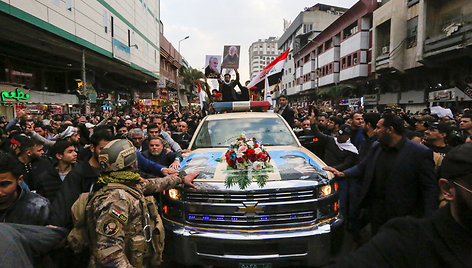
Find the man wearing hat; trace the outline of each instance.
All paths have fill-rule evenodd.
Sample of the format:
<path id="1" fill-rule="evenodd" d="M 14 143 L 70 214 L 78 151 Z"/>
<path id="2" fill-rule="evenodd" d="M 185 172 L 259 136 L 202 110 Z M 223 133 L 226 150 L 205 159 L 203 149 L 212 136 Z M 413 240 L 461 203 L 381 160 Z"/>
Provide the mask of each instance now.
<path id="1" fill-rule="evenodd" d="M 386 223 L 371 241 L 352 254 L 338 261 L 330 267 L 454 267 L 471 267 L 472 263 L 472 144 L 465 144 L 457 147 L 448 152 L 442 164 L 441 177 L 439 181 L 439 187 L 444 197 L 449 203 L 435 212 L 432 216 L 426 219 L 417 219 L 410 217 L 397 218 Z"/>
<path id="2" fill-rule="evenodd" d="M 343 171 L 356 165 L 358 161 L 358 149 L 351 143 L 350 139 L 352 132 L 351 126 L 345 124 L 340 126 L 336 137 L 323 134 L 318 128 L 317 124 L 313 124 L 311 128 L 314 138 L 318 139 L 317 146 L 322 146 L 324 150 L 324 155 L 323 160 L 327 165 L 332 167 L 339 171 Z M 350 181 L 343 179 L 338 179 L 339 187 L 340 209 L 345 215 L 350 209 L 349 201 Z"/>
<path id="3" fill-rule="evenodd" d="M 434 153 L 434 158 L 436 166 L 440 166 L 443 158 L 452 148 L 446 144 L 446 140 L 451 131 L 449 126 L 447 124 L 439 122 L 435 122 L 428 125 L 428 129 L 424 133 L 424 138 L 425 142 L 424 144 L 431 149 Z"/>

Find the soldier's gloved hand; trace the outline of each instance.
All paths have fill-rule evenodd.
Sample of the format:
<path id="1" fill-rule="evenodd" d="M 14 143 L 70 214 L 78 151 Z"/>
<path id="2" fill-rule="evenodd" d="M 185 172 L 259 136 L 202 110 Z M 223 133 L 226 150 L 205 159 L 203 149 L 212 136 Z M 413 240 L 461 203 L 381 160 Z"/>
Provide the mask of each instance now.
<path id="1" fill-rule="evenodd" d="M 174 169 L 168 168 L 164 168 L 161 170 L 164 175 L 165 176 L 169 176 L 170 174 L 170 176 L 174 175 L 178 175 L 179 171 L 178 171 Z"/>
<path id="2" fill-rule="evenodd" d="M 187 174 L 184 178 L 184 180 L 183 180 L 185 185 L 195 189 L 197 187 L 193 184 L 193 180 L 200 174 L 197 172 L 195 173 L 191 173 Z"/>

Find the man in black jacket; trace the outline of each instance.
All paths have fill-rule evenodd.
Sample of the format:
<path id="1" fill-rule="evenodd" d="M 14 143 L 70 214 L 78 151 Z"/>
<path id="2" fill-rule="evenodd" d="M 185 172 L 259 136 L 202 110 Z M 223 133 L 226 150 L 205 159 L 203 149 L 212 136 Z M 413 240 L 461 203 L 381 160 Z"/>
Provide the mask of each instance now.
<path id="1" fill-rule="evenodd" d="M 37 180 L 36 186 L 37 192 L 51 201 L 55 198 L 57 191 L 59 191 L 64 180 L 68 173 L 70 172 L 77 161 L 77 154 L 75 146 L 72 142 L 64 141 L 57 141 L 50 150 L 49 154 L 53 159 L 54 164 L 38 172 L 40 172 L 37 176 L 36 182 Z"/>
<path id="2" fill-rule="evenodd" d="M 235 87 L 235 86 L 239 84 L 239 74 L 237 70 L 238 69 L 234 69 L 236 74 L 236 80 L 232 81 L 231 80 L 231 75 L 228 73 L 224 75 L 224 79 L 223 81 L 219 81 L 220 85 L 220 92 L 222 93 L 223 97 L 222 101 L 225 102 L 231 102 L 237 100 L 236 96 Z"/>
<path id="3" fill-rule="evenodd" d="M 92 153 L 92 157 L 87 161 L 81 162 L 74 166 L 74 167 L 66 177 L 52 204 L 50 224 L 63 227 L 70 229 L 72 228 L 72 217 L 70 209 L 81 193 L 90 191 L 90 189 L 97 180 L 100 174 L 100 165 L 98 161 L 98 156 L 102 149 L 114 138 L 112 134 L 105 130 L 101 130 L 92 134 L 90 149 Z"/>
<path id="4" fill-rule="evenodd" d="M 19 185 L 21 182 L 24 175 L 22 173 L 21 166 L 17 163 L 13 157 L 5 153 L 0 153 L 0 222 L 5 222 L 35 225 L 45 225 L 49 215 L 49 203 L 47 199 L 39 195 L 23 189 Z"/>
<path id="5" fill-rule="evenodd" d="M 472 150 L 472 144 L 465 144 L 452 149 L 446 156 L 442 165 L 441 178 L 439 184 L 442 194 L 449 204 L 436 211 L 432 217 L 424 219 L 417 219 L 410 217 L 397 218 L 386 223 L 372 240 L 355 252 L 338 261 L 330 267 L 465 267 L 471 267 L 472 261 Z"/>
<path id="6" fill-rule="evenodd" d="M 285 95 L 281 95 L 278 99 L 279 106 L 273 110 L 275 112 L 281 115 L 287 122 L 290 126 L 291 127 L 293 127 L 294 123 L 294 113 L 293 109 L 290 108 L 288 104 L 288 97 Z"/>
<path id="7" fill-rule="evenodd" d="M 434 171 L 433 152 L 426 147 L 412 142 L 404 137 L 404 121 L 396 115 L 387 114 L 377 124 L 376 132 L 379 142 L 375 142 L 366 156 L 359 164 L 342 172 L 330 167 L 323 168 L 339 177 L 346 177 L 350 179 L 360 179 L 361 187 L 356 203 L 358 207 L 365 209 L 374 234 L 378 231 L 379 227 L 392 218 L 409 215 L 419 217 L 429 216 L 438 208 L 438 190 L 436 178 Z"/>

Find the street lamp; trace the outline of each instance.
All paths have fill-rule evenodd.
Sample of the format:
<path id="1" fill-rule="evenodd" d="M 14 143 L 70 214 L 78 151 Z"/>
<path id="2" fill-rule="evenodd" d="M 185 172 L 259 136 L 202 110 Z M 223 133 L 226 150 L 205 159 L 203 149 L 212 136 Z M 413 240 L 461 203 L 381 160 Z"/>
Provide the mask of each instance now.
<path id="1" fill-rule="evenodd" d="M 185 40 L 189 38 L 189 36 L 186 36 L 186 37 L 180 40 L 179 39 L 178 46 L 178 51 L 180 55 L 180 43 Z"/>

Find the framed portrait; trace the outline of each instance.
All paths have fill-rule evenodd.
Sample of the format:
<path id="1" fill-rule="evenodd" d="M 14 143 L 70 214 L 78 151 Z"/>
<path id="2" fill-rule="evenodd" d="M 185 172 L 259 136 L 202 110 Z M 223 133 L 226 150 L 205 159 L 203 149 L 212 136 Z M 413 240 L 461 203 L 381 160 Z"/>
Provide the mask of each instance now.
<path id="1" fill-rule="evenodd" d="M 225 47 L 224 45 L 223 57 L 222 68 L 232 69 L 236 69 L 239 68 L 240 49 L 240 45 L 226 45 Z"/>

